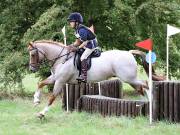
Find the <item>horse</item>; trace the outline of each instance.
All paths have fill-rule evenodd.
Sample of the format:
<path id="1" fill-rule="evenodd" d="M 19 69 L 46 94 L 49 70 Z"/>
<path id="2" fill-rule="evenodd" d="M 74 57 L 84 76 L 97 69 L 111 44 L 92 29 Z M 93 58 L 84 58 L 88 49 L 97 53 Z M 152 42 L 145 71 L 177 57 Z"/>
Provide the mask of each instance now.
<path id="1" fill-rule="evenodd" d="M 50 84 L 54 84 L 52 95 L 49 98 L 47 106 L 43 107 L 45 108 L 36 115 L 40 118 L 45 117 L 45 116 L 53 102 L 61 91 L 64 84 L 69 83 L 77 83 L 77 79 L 79 72 L 73 63 L 74 63 L 75 52 L 70 52 L 69 47 L 64 45 L 63 43 L 47 40 L 40 40 L 38 41 L 30 42 L 28 45 L 28 49 L 30 58 L 29 63 L 29 69 L 34 72 L 37 71 L 41 63 L 46 59 L 51 65 L 51 75 L 46 79 L 38 83 L 38 88 L 35 92 L 34 97 L 34 104 L 36 105 L 40 103 L 40 95 L 42 88 L 46 85 Z M 101 56 L 96 58 L 92 58 L 92 64 L 91 68 L 87 71 L 87 82 L 96 82 L 100 81 L 105 80 L 111 77 L 118 77 L 121 81 L 129 84 L 139 92 L 142 94 L 144 93 L 144 89 L 148 89 L 148 85 L 146 81 L 141 80 L 137 79 L 137 63 L 135 59 L 134 55 L 138 55 L 141 56 L 145 70 L 146 72 L 148 69 L 147 63 L 145 61 L 145 55 L 143 52 L 136 50 L 125 51 L 119 50 L 111 50 L 102 52 Z M 154 79 L 156 76 L 153 71 Z"/>

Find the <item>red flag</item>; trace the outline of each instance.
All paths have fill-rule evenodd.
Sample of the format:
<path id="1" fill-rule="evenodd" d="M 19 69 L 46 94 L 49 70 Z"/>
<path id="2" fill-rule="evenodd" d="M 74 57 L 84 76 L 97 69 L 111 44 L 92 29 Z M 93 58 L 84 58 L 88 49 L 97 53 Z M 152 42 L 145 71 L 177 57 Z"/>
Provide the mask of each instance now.
<path id="1" fill-rule="evenodd" d="M 142 41 L 135 44 L 137 46 L 144 49 L 148 50 L 152 50 L 153 42 L 151 39 L 147 39 L 147 40 Z"/>

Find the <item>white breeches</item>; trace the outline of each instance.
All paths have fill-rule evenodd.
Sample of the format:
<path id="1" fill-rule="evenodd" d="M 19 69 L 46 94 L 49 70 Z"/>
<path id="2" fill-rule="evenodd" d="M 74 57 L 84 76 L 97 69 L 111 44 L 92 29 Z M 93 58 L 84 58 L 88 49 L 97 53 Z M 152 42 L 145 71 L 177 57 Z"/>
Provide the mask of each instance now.
<path id="1" fill-rule="evenodd" d="M 86 58 L 97 48 L 90 49 L 88 48 L 87 47 L 81 57 L 81 61 L 86 60 L 84 59 L 88 59 Z"/>

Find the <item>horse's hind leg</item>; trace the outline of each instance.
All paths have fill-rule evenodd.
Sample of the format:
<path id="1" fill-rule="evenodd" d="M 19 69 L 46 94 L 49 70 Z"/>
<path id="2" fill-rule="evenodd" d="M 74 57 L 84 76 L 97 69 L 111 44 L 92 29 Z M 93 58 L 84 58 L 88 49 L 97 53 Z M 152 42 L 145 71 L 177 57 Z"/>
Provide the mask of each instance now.
<path id="1" fill-rule="evenodd" d="M 129 84 L 136 90 L 136 91 L 142 95 L 144 95 L 143 89 L 142 85 Z"/>
<path id="2" fill-rule="evenodd" d="M 144 88 L 148 89 L 148 86 L 146 82 L 141 80 L 136 80 L 128 83 L 138 92 L 142 95 L 144 95 Z"/>

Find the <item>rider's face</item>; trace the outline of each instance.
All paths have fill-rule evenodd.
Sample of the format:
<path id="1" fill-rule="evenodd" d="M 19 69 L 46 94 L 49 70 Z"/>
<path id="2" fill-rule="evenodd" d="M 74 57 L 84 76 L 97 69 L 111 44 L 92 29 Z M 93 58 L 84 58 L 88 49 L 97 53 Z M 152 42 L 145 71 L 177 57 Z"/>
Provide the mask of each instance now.
<path id="1" fill-rule="evenodd" d="M 70 22 L 70 27 L 75 28 L 75 22 Z"/>

